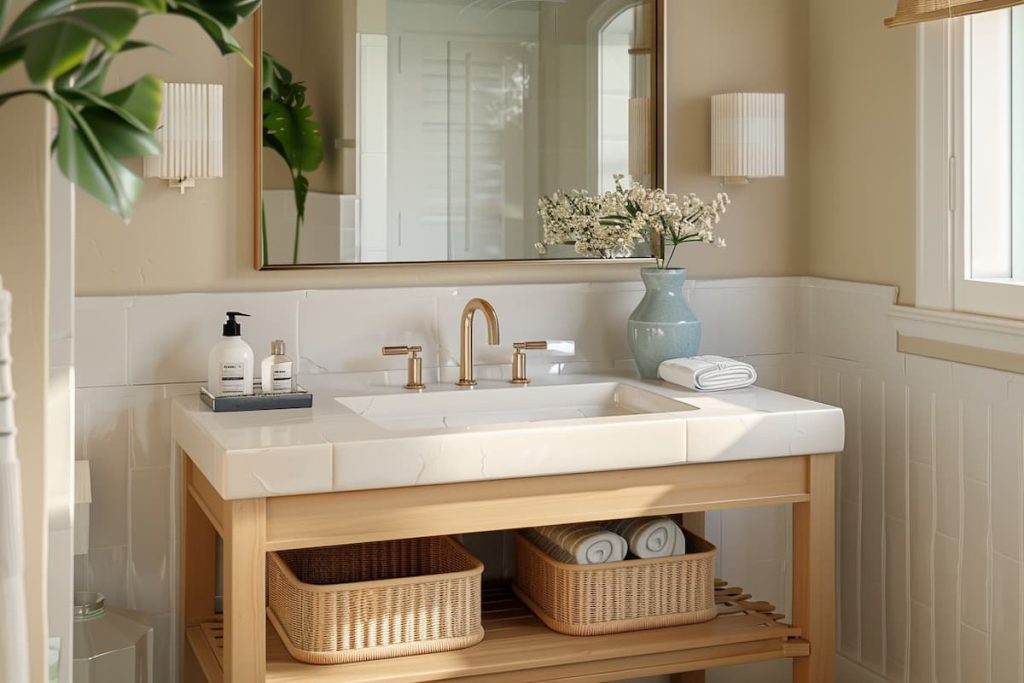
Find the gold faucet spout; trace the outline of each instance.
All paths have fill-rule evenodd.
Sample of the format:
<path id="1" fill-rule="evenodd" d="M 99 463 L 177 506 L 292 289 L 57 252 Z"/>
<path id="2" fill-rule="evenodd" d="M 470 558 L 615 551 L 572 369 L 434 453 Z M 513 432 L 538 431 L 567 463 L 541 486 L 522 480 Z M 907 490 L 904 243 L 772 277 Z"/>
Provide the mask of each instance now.
<path id="1" fill-rule="evenodd" d="M 496 313 L 492 305 L 486 300 L 479 298 L 474 298 L 467 303 L 463 310 L 461 318 L 460 351 L 460 375 L 457 386 L 475 386 L 473 358 L 473 325 L 476 311 L 483 313 L 487 323 L 489 345 L 495 346 L 500 343 L 499 325 Z"/>

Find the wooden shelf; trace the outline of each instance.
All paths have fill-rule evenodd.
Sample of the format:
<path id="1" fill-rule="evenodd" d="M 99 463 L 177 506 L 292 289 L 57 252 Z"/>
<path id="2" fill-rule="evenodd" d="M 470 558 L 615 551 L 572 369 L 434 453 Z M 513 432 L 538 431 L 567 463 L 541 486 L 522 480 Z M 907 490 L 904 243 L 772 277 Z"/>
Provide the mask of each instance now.
<path id="1" fill-rule="evenodd" d="M 307 665 L 292 659 L 271 624 L 267 625 L 267 682 L 292 683 L 303 681 L 342 683 L 414 683 L 457 679 L 464 682 L 513 683 L 550 682 L 570 679 L 575 683 L 592 683 L 707 669 L 721 666 L 809 655 L 809 646 L 797 628 L 781 623 L 771 604 L 754 602 L 740 589 L 720 585 L 716 595 L 721 616 L 712 621 L 700 624 L 585 638 L 562 635 L 549 630 L 504 586 L 485 587 L 483 618 L 486 637 L 481 643 L 465 650 L 335 666 Z M 210 683 L 222 682 L 222 633 L 220 623 L 209 623 L 187 629 L 188 647 Z"/>

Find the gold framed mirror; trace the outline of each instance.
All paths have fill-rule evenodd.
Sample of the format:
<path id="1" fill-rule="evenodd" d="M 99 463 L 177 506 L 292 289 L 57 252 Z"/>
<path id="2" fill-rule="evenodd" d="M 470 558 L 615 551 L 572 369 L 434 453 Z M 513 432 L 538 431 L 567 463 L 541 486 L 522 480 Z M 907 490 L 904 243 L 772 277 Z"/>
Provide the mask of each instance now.
<path id="1" fill-rule="evenodd" d="M 264 270 L 393 264 L 534 262 L 539 263 L 609 263 L 598 255 L 577 254 L 573 244 L 542 245 L 544 232 L 536 210 L 539 197 L 561 190 L 612 190 L 616 173 L 649 186 L 663 186 L 664 0 L 266 0 L 254 17 L 254 216 L 255 267 Z M 645 244 L 623 262 L 651 258 Z"/>

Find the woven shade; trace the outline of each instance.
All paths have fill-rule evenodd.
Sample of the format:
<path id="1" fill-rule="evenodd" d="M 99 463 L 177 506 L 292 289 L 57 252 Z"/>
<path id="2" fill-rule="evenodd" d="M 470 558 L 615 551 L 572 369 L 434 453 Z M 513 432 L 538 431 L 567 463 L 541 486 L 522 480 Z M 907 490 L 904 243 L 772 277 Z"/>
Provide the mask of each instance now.
<path id="1" fill-rule="evenodd" d="M 895 16 L 885 19 L 885 26 L 892 27 L 949 18 L 1002 9 L 1017 5 L 1024 4 L 1024 0 L 898 0 Z"/>

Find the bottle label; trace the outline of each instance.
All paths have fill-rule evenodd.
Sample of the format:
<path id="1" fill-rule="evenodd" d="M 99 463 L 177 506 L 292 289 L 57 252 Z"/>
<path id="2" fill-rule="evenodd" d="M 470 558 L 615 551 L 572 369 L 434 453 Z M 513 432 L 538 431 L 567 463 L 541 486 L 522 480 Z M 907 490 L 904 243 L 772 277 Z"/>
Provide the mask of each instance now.
<path id="1" fill-rule="evenodd" d="M 272 379 L 271 391 L 275 393 L 286 393 L 292 391 L 292 362 L 284 362 L 282 363 L 274 364 L 271 369 Z"/>
<path id="2" fill-rule="evenodd" d="M 220 395 L 225 396 L 237 396 L 244 395 L 244 363 L 221 363 L 221 388 Z"/>

